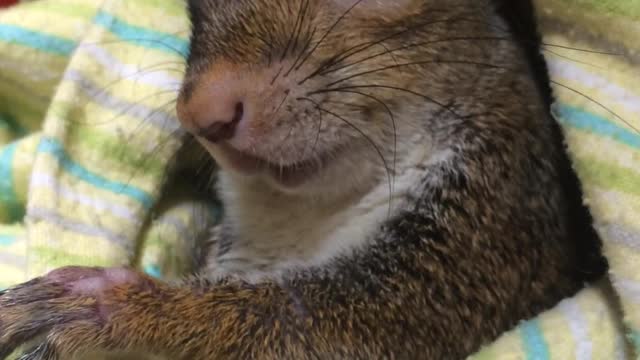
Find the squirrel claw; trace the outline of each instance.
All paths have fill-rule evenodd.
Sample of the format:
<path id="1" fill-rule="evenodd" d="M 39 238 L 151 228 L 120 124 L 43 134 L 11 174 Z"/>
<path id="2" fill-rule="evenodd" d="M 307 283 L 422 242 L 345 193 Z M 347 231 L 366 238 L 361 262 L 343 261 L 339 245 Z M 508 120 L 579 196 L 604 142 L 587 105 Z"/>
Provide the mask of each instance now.
<path id="1" fill-rule="evenodd" d="M 114 295 L 115 288 L 125 291 L 127 287 L 151 284 L 146 278 L 133 271 L 124 269 L 110 269 L 70 267 L 56 270 L 46 275 L 9 289 L 0 292 L 0 359 L 4 359 L 15 351 L 18 347 L 43 334 L 46 342 L 34 348 L 19 359 L 28 360 L 50 360 L 57 359 L 59 354 L 71 354 L 84 351 L 97 344 L 99 336 L 102 343 L 106 340 L 104 333 L 110 317 L 118 303 Z"/>

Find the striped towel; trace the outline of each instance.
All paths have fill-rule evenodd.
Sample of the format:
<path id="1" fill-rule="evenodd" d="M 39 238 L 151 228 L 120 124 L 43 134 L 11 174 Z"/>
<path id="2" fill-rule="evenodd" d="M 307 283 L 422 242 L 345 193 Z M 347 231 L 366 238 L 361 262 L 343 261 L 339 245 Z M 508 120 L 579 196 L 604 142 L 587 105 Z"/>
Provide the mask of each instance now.
<path id="1" fill-rule="evenodd" d="M 62 265 L 136 265 L 155 276 L 172 277 L 188 269 L 190 243 L 216 221 L 216 205 L 174 190 L 162 191 L 182 137 L 173 108 L 188 46 L 188 26 L 183 0 L 24 0 L 18 5 L 0 11 L 0 225 L 0 288 L 20 282 Z M 640 141 L 640 41 L 640 3 L 636 0 L 536 0 L 546 43 L 545 49 L 558 101 L 553 111 L 565 130 L 572 157 L 605 244 L 605 252 L 612 268 L 609 277 L 538 317 L 524 322 L 471 359 L 632 359 L 640 354 Z"/>
<path id="2" fill-rule="evenodd" d="M 604 250 L 610 264 L 610 277 L 597 286 L 587 289 L 537 318 L 526 322 L 472 358 L 477 360 L 490 359 L 588 359 L 599 360 L 640 358 L 640 0 L 535 0 L 546 44 L 544 50 L 550 70 L 557 102 L 554 108 L 555 117 L 563 126 L 575 168 L 583 184 L 586 200 L 595 218 L 596 227 L 604 241 Z"/>
<path id="3" fill-rule="evenodd" d="M 215 221 L 214 204 L 174 192 L 167 196 L 160 196 L 171 163 L 182 140 L 173 105 L 183 73 L 189 26 L 182 0 L 103 1 L 87 0 L 23 0 L 20 4 L 0 11 L 0 224 L 0 268 L 0 288 L 24 281 L 56 267 L 71 264 L 112 266 L 117 265 L 138 265 L 153 275 L 167 277 L 183 272 L 189 263 L 191 238 L 201 236 Z"/>

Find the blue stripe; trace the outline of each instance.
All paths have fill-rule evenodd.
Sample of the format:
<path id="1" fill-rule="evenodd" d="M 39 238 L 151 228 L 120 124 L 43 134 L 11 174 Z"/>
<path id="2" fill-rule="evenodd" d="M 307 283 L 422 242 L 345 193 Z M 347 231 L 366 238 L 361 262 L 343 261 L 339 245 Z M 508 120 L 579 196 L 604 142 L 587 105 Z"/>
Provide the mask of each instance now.
<path id="1" fill-rule="evenodd" d="M 17 143 L 14 142 L 3 149 L 0 153 L 0 206 L 7 208 L 10 222 L 18 221 L 24 217 L 24 206 L 19 202 L 14 188 L 13 163 L 15 154 L 17 147 Z"/>
<path id="2" fill-rule="evenodd" d="M 48 153 L 55 157 L 66 171 L 76 177 L 98 188 L 129 197 L 141 203 L 146 209 L 150 209 L 153 205 L 154 201 L 151 195 L 144 191 L 128 184 L 112 181 L 100 175 L 94 173 L 73 161 L 65 151 L 60 143 L 51 138 L 43 138 L 39 145 L 38 150 L 40 152 Z"/>
<path id="3" fill-rule="evenodd" d="M 4 235 L 0 235 L 0 246 L 9 246 L 15 243 L 16 239 L 14 236 Z"/>
<path id="4" fill-rule="evenodd" d="M 608 137 L 634 148 L 640 149 L 640 134 L 633 131 L 617 125 L 610 121 L 604 118 L 577 108 L 566 105 L 558 105 L 554 107 L 554 112 L 560 122 L 578 129 L 589 131 L 602 136 Z"/>
<path id="5" fill-rule="evenodd" d="M 33 48 L 39 50 L 60 55 L 70 55 L 76 47 L 76 43 L 68 39 L 52 35 L 46 34 L 7 24 L 0 24 L 0 40 L 6 42 L 13 43 Z"/>
<path id="6" fill-rule="evenodd" d="M 156 278 L 162 278 L 162 273 L 159 267 L 155 265 L 149 265 L 145 267 L 144 271 L 149 275 Z"/>
<path id="7" fill-rule="evenodd" d="M 534 319 L 523 323 L 520 327 L 520 333 L 527 360 L 546 360 L 550 359 L 549 347 L 545 340 L 539 325 Z"/>
<path id="8" fill-rule="evenodd" d="M 630 335 L 631 340 L 635 347 L 636 351 L 640 353 L 640 331 L 632 331 Z"/>
<path id="9" fill-rule="evenodd" d="M 189 45 L 188 41 L 171 34 L 156 31 L 145 28 L 132 25 L 121 20 L 110 14 L 100 11 L 94 19 L 94 22 L 104 27 L 121 39 L 144 47 L 165 51 L 174 54 L 178 54 L 186 58 L 189 51 Z"/>

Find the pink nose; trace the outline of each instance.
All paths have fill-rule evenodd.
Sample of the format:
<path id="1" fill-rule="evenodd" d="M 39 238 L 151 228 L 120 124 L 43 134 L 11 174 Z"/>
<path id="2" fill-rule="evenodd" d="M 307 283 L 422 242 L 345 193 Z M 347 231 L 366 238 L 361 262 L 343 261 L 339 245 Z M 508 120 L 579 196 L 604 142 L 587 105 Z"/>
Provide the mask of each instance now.
<path id="1" fill-rule="evenodd" d="M 214 85 L 199 87 L 193 91 L 187 100 L 183 95 L 178 103 L 178 114 L 184 125 L 189 131 L 214 143 L 231 139 L 234 135 L 238 126 L 245 116 L 245 104 L 241 97 L 233 93 L 237 92 L 219 84 L 212 84 Z"/>
<path id="2" fill-rule="evenodd" d="M 217 142 L 232 139 L 238 125 L 242 121 L 244 114 L 244 104 L 241 102 L 237 102 L 233 108 L 233 110 L 227 110 L 223 113 L 219 115 L 214 113 L 210 115 L 211 119 L 203 121 L 205 127 L 201 129 L 197 135 L 205 138 L 210 141 L 215 143 Z M 231 106 L 231 102 L 223 105 L 226 106 Z"/>
<path id="3" fill-rule="evenodd" d="M 232 139 L 235 135 L 239 125 L 247 120 L 249 110 L 255 112 L 255 101 L 251 101 L 251 84 L 247 81 L 234 69 L 216 67 L 216 69 L 200 75 L 195 83 L 190 85 L 190 90 L 182 92 L 177 107 L 179 117 L 185 128 L 196 135 L 200 136 L 214 143 Z"/>

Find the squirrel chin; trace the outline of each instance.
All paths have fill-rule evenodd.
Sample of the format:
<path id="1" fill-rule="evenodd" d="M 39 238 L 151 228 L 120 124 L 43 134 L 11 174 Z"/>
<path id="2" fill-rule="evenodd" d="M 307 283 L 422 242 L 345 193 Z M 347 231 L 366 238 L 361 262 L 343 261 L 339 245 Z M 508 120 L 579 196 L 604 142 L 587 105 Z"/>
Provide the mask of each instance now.
<path id="1" fill-rule="evenodd" d="M 316 154 L 312 157 L 300 160 L 290 164 L 281 165 L 247 153 L 239 150 L 224 142 L 215 144 L 209 143 L 204 143 L 205 147 L 223 169 L 237 175 L 248 177 L 261 176 L 267 180 L 271 185 L 284 191 L 291 191 L 302 186 L 323 171 L 331 161 L 330 159 L 336 156 L 332 153 Z"/>

